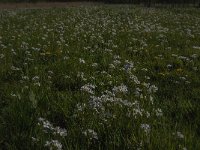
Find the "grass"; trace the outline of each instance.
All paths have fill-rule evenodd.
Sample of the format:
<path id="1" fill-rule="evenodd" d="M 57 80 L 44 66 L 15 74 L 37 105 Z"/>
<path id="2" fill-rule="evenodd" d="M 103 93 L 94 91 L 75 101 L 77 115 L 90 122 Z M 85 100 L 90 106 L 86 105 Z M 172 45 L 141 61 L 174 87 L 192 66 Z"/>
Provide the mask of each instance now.
<path id="1" fill-rule="evenodd" d="M 0 12 L 0 101 L 0 145 L 1 149 L 98 149 L 158 149 L 175 150 L 179 149 L 198 150 L 200 146 L 200 76 L 200 25 L 200 10 L 191 8 L 175 9 L 149 9 L 131 6 L 99 6 L 70 8 L 62 9 L 6 10 Z"/>

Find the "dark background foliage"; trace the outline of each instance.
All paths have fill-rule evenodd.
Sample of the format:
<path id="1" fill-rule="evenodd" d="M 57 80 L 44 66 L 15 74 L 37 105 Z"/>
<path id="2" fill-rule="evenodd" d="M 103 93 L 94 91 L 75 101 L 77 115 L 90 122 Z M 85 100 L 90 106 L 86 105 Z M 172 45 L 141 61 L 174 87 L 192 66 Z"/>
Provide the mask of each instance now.
<path id="1" fill-rule="evenodd" d="M 0 0 L 0 2 L 74 2 L 79 1 L 96 2 L 112 3 L 119 4 L 143 4 L 150 7 L 151 6 L 158 4 L 173 4 L 178 5 L 176 4 L 186 5 L 191 4 L 195 6 L 200 6 L 200 0 Z"/>

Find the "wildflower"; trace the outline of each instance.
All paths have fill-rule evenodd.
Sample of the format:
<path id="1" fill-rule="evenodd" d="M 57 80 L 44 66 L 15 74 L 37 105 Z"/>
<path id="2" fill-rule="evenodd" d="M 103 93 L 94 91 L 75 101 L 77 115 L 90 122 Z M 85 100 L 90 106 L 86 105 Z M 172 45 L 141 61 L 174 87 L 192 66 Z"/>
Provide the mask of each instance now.
<path id="1" fill-rule="evenodd" d="M 33 142 L 38 142 L 40 140 L 38 139 L 33 137 L 31 138 Z"/>
<path id="2" fill-rule="evenodd" d="M 102 98 L 100 97 L 91 96 L 90 99 L 89 104 L 91 108 L 92 106 L 92 109 L 97 110 L 98 108 L 102 108 Z"/>
<path id="3" fill-rule="evenodd" d="M 68 60 L 70 58 L 68 56 L 64 56 L 63 58 L 64 60 Z"/>
<path id="4" fill-rule="evenodd" d="M 4 58 L 6 56 L 4 54 L 0 54 L 0 59 Z"/>
<path id="5" fill-rule="evenodd" d="M 81 58 L 79 58 L 79 62 L 85 64 L 85 60 Z"/>
<path id="6" fill-rule="evenodd" d="M 39 80 L 39 76 L 35 76 L 31 79 L 34 81 L 38 81 Z"/>
<path id="7" fill-rule="evenodd" d="M 84 135 L 89 137 L 90 139 L 94 139 L 98 140 L 98 138 L 97 134 L 94 130 L 90 129 L 88 129 L 82 133 L 84 134 Z"/>
<path id="8" fill-rule="evenodd" d="M 70 76 L 66 75 L 63 77 L 66 79 L 70 79 Z"/>
<path id="9" fill-rule="evenodd" d="M 178 130 L 177 134 L 178 138 L 183 139 L 184 137 L 184 135 L 180 132 Z"/>
<path id="10" fill-rule="evenodd" d="M 185 81 L 186 84 L 190 84 L 192 82 L 188 81 Z"/>
<path id="11" fill-rule="evenodd" d="M 89 93 L 90 94 L 94 94 L 95 85 L 89 84 L 87 84 L 81 87 L 82 92 L 83 91 L 85 91 Z"/>
<path id="12" fill-rule="evenodd" d="M 167 66 L 168 69 L 171 69 L 172 67 L 171 63 L 170 65 L 169 63 Z"/>
<path id="13" fill-rule="evenodd" d="M 199 49 L 200 51 L 200 46 L 193 46 L 194 49 Z"/>
<path id="14" fill-rule="evenodd" d="M 29 77 L 27 76 L 22 76 L 22 79 L 25 80 L 29 80 Z"/>
<path id="15" fill-rule="evenodd" d="M 145 76 L 145 77 L 148 81 L 150 78 L 149 76 Z"/>
<path id="16" fill-rule="evenodd" d="M 12 92 L 11 93 L 10 95 L 13 97 L 17 97 L 17 95 Z"/>
<path id="17" fill-rule="evenodd" d="M 178 55 L 176 54 L 172 54 L 172 57 L 178 57 Z"/>
<path id="18" fill-rule="evenodd" d="M 44 129 L 54 130 L 54 128 L 52 124 L 47 120 L 45 120 L 45 119 L 40 117 L 38 120 L 39 122 L 39 126 L 40 124 L 41 123 Z"/>
<path id="19" fill-rule="evenodd" d="M 99 65 L 97 63 L 93 63 L 92 66 L 93 67 L 97 67 Z"/>
<path id="20" fill-rule="evenodd" d="M 34 82 L 34 86 L 39 86 L 40 87 L 41 86 L 40 82 L 36 82 L 35 84 Z"/>
<path id="21" fill-rule="evenodd" d="M 80 78 L 84 81 L 88 80 L 84 77 L 84 73 L 82 72 L 78 72 L 77 77 L 82 77 Z"/>
<path id="22" fill-rule="evenodd" d="M 143 68 L 140 70 L 145 71 L 147 72 L 149 70 L 147 68 Z"/>
<path id="23" fill-rule="evenodd" d="M 130 79 L 132 79 L 136 84 L 140 84 L 140 82 L 137 77 L 138 76 L 132 75 L 130 75 Z"/>
<path id="24" fill-rule="evenodd" d="M 134 66 L 134 63 L 131 61 L 126 60 L 125 62 L 127 63 L 124 65 L 124 67 L 126 71 L 130 71 Z"/>
<path id="25" fill-rule="evenodd" d="M 182 80 L 186 80 L 186 78 L 184 77 L 178 77 Z"/>
<path id="26" fill-rule="evenodd" d="M 114 59 L 120 59 L 120 56 L 118 55 L 114 55 Z"/>
<path id="27" fill-rule="evenodd" d="M 161 72 L 161 73 L 158 74 L 164 76 L 167 74 Z"/>
<path id="28" fill-rule="evenodd" d="M 146 124 L 141 124 L 141 128 L 146 132 L 144 133 L 149 133 L 150 131 L 150 125 Z"/>
<path id="29" fill-rule="evenodd" d="M 162 111 L 159 107 L 156 111 L 155 109 L 156 115 L 157 117 L 158 115 L 158 117 L 163 115 Z"/>
<path id="30" fill-rule="evenodd" d="M 149 118 L 150 117 L 150 113 L 148 112 L 146 112 L 146 117 Z"/>
<path id="31" fill-rule="evenodd" d="M 50 55 L 51 53 L 52 52 L 48 51 L 44 53 L 47 55 Z"/>
<path id="32" fill-rule="evenodd" d="M 86 106 L 86 104 L 85 103 L 81 104 L 79 102 L 76 106 L 78 111 L 83 111 L 83 110 Z"/>
<path id="33" fill-rule="evenodd" d="M 53 75 L 54 74 L 53 71 L 49 70 L 51 71 L 48 71 L 48 74 Z"/>
<path id="34" fill-rule="evenodd" d="M 132 107 L 133 105 L 133 103 L 132 103 L 127 100 L 120 100 L 121 103 L 125 106 Z"/>
<path id="35" fill-rule="evenodd" d="M 17 55 L 17 54 L 14 49 L 11 49 L 13 55 Z"/>
<path id="36" fill-rule="evenodd" d="M 121 61 L 117 60 L 114 60 L 113 63 L 115 66 L 121 64 Z"/>
<path id="37" fill-rule="evenodd" d="M 22 70 L 21 69 L 14 66 L 11 66 L 11 70 L 16 71 Z"/>
<path id="38" fill-rule="evenodd" d="M 54 134 L 58 134 L 62 137 L 68 136 L 67 135 L 67 130 L 59 127 L 55 127 L 54 129 L 54 131 L 55 129 Z"/>
<path id="39" fill-rule="evenodd" d="M 67 132 L 66 129 L 65 129 L 58 127 L 54 127 L 49 121 L 45 119 L 40 117 L 38 120 L 39 121 L 39 125 L 42 125 L 43 129 L 44 127 L 44 132 L 47 133 L 49 132 L 47 131 L 51 131 L 55 136 L 57 134 L 61 136 L 62 137 L 63 137 L 67 136 Z"/>
<path id="40" fill-rule="evenodd" d="M 62 150 L 62 144 L 57 140 L 52 140 L 50 141 L 46 141 L 45 146 L 46 147 L 50 147 L 50 149 L 56 148 L 58 150 Z"/>
<path id="41" fill-rule="evenodd" d="M 196 54 L 194 54 L 190 56 L 194 59 L 198 57 L 198 55 Z"/>
<path id="42" fill-rule="evenodd" d="M 197 67 L 193 67 L 193 70 L 196 71 L 199 69 Z"/>
<path id="43" fill-rule="evenodd" d="M 154 85 L 151 85 L 148 90 L 150 93 L 155 93 L 158 89 L 159 88 Z"/>
<path id="44" fill-rule="evenodd" d="M 113 64 L 109 64 L 109 68 L 111 69 L 115 69 L 115 66 Z"/>
<path id="45" fill-rule="evenodd" d="M 126 93 L 128 92 L 127 86 L 123 84 L 119 85 L 121 86 L 115 86 L 112 90 L 114 91 L 112 92 L 119 93 L 117 92 Z"/>
<path id="46" fill-rule="evenodd" d="M 150 94 L 150 99 L 149 99 L 152 105 L 154 102 L 153 98 Z"/>
<path id="47" fill-rule="evenodd" d="M 139 97 L 141 92 L 143 91 L 139 88 L 136 88 L 135 93 L 136 96 Z"/>

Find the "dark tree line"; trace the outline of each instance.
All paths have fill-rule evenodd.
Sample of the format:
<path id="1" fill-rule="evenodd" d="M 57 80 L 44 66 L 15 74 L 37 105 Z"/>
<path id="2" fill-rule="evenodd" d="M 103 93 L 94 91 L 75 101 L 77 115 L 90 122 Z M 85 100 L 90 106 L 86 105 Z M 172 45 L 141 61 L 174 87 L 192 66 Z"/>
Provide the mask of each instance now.
<path id="1" fill-rule="evenodd" d="M 156 4 L 165 4 L 180 5 L 184 5 L 193 4 L 195 6 L 199 6 L 200 8 L 200 0 L 0 0 L 0 2 L 71 2 L 80 1 L 97 2 L 112 3 L 119 4 L 117 3 L 122 4 L 143 4 L 148 7 L 150 7 Z"/>
<path id="2" fill-rule="evenodd" d="M 193 4 L 194 6 L 198 6 L 198 4 L 200 8 L 200 0 L 104 0 L 104 2 L 109 3 L 128 3 L 139 4 L 143 4 L 147 6 L 148 7 L 152 6 L 156 4 L 165 4 L 180 5 L 184 5 Z"/>

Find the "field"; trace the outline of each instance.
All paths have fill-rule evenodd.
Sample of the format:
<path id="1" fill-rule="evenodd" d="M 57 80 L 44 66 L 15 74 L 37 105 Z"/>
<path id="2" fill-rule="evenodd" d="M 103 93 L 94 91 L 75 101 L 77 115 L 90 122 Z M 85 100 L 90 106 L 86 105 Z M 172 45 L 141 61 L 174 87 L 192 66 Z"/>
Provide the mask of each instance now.
<path id="1" fill-rule="evenodd" d="M 99 149 L 104 150 L 109 149 L 124 150 L 122 149 L 139 150 L 200 150 L 200 10 L 192 8 L 173 9 L 167 8 L 147 8 L 124 5 L 103 5 L 101 6 L 88 6 L 45 9 L 26 9 L 0 10 L 0 149 L 20 149 L 40 150 L 47 149 L 70 150 Z"/>

